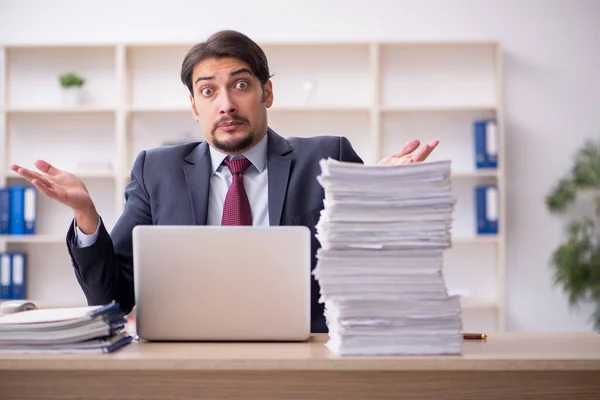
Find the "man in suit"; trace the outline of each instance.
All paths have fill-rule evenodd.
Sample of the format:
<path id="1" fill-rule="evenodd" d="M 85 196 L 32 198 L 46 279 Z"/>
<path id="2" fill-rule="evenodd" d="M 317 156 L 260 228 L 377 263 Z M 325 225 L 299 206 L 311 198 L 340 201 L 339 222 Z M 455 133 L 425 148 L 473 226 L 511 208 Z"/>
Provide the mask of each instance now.
<path id="1" fill-rule="evenodd" d="M 132 230 L 136 225 L 304 225 L 312 230 L 312 269 L 316 264 L 316 254 L 319 244 L 315 237 L 315 228 L 323 202 L 324 193 L 316 178 L 320 173 L 319 160 L 330 157 L 342 161 L 363 163 L 345 137 L 284 138 L 268 127 L 267 110 L 275 101 L 267 59 L 261 48 L 245 35 L 234 31 L 221 31 L 191 48 L 182 63 L 181 80 L 188 87 L 192 115 L 204 133 L 205 141 L 142 151 L 135 160 L 131 173 L 131 182 L 126 186 L 124 211 L 109 235 L 83 182 L 71 173 L 57 169 L 41 159 L 35 163 L 40 173 L 13 164 L 11 169 L 27 179 L 45 195 L 73 209 L 74 217 L 67 235 L 67 244 L 76 276 L 89 304 L 102 304 L 116 299 L 127 314 L 134 306 Z M 380 161 L 381 166 L 423 161 L 437 145 L 437 141 L 421 146 L 417 140 L 409 142 L 400 152 Z M 320 286 L 312 277 L 312 332 L 327 332 L 322 303 L 318 303 Z"/>

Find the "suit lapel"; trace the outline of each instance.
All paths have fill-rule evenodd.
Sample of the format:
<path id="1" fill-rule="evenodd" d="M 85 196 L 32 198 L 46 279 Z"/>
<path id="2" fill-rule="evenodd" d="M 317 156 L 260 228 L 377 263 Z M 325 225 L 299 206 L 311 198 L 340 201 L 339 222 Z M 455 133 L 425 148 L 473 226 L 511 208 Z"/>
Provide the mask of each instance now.
<path id="1" fill-rule="evenodd" d="M 292 158 L 290 153 L 292 149 L 288 142 L 269 128 L 267 133 L 268 137 L 267 163 L 268 169 L 268 192 L 269 214 L 269 221 L 271 226 L 276 226 L 280 224 L 290 173 Z"/>
<path id="2" fill-rule="evenodd" d="M 210 182 L 211 162 L 209 150 L 207 142 L 203 142 L 196 147 L 184 160 L 190 164 L 184 166 L 184 172 L 195 222 L 198 225 L 206 225 L 207 221 L 208 202 Z"/>

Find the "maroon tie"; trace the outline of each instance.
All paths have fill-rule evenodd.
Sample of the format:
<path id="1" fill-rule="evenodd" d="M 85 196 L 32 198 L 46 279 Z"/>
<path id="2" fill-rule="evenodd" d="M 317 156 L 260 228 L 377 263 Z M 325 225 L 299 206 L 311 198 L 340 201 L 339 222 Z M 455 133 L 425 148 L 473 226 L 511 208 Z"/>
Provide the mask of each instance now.
<path id="1" fill-rule="evenodd" d="M 222 225 L 235 225 L 252 225 L 252 217 L 250 204 L 244 187 L 243 178 L 243 174 L 252 163 L 246 158 L 240 158 L 242 159 L 230 160 L 225 159 L 223 162 L 230 169 L 232 176 L 232 183 L 228 190 L 224 203 L 222 219 Z"/>

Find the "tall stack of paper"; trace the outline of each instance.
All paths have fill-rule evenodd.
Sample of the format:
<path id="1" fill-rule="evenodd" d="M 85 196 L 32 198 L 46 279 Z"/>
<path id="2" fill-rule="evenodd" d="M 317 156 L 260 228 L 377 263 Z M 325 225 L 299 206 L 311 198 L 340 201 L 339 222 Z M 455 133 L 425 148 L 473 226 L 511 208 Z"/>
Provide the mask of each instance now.
<path id="1" fill-rule="evenodd" d="M 78 353 L 97 352 L 110 353 L 130 343 L 133 338 L 125 329 L 126 319 L 117 302 L 113 302 L 106 305 L 69 308 L 43 309 L 37 309 L 19 312 L 0 316 L 0 353 Z"/>
<path id="2" fill-rule="evenodd" d="M 330 338 L 326 345 L 336 354 L 345 355 L 460 354 L 462 350 L 462 327 L 460 298 L 448 294 L 442 271 L 444 250 L 451 245 L 452 215 L 455 203 L 450 184 L 450 162 L 446 161 L 390 166 L 367 166 L 328 159 L 321 161 L 322 174 L 317 178 L 325 191 L 324 209 L 317 227 L 317 237 L 322 246 L 317 253 L 318 263 L 313 273 L 320 284 Z"/>

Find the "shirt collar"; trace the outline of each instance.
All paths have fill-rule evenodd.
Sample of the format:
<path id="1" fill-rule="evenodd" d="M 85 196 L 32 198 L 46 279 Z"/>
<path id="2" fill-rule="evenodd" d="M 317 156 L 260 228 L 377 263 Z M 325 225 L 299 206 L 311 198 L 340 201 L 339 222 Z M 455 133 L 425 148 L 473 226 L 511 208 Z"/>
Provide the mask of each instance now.
<path id="1" fill-rule="evenodd" d="M 262 173 L 266 166 L 267 146 L 268 135 L 266 133 L 259 143 L 247 151 L 238 156 L 231 157 L 222 153 L 209 145 L 209 149 L 211 158 L 211 175 L 215 173 L 222 164 L 225 159 L 229 157 L 234 159 L 243 156 L 249 160 L 259 173 Z"/>

